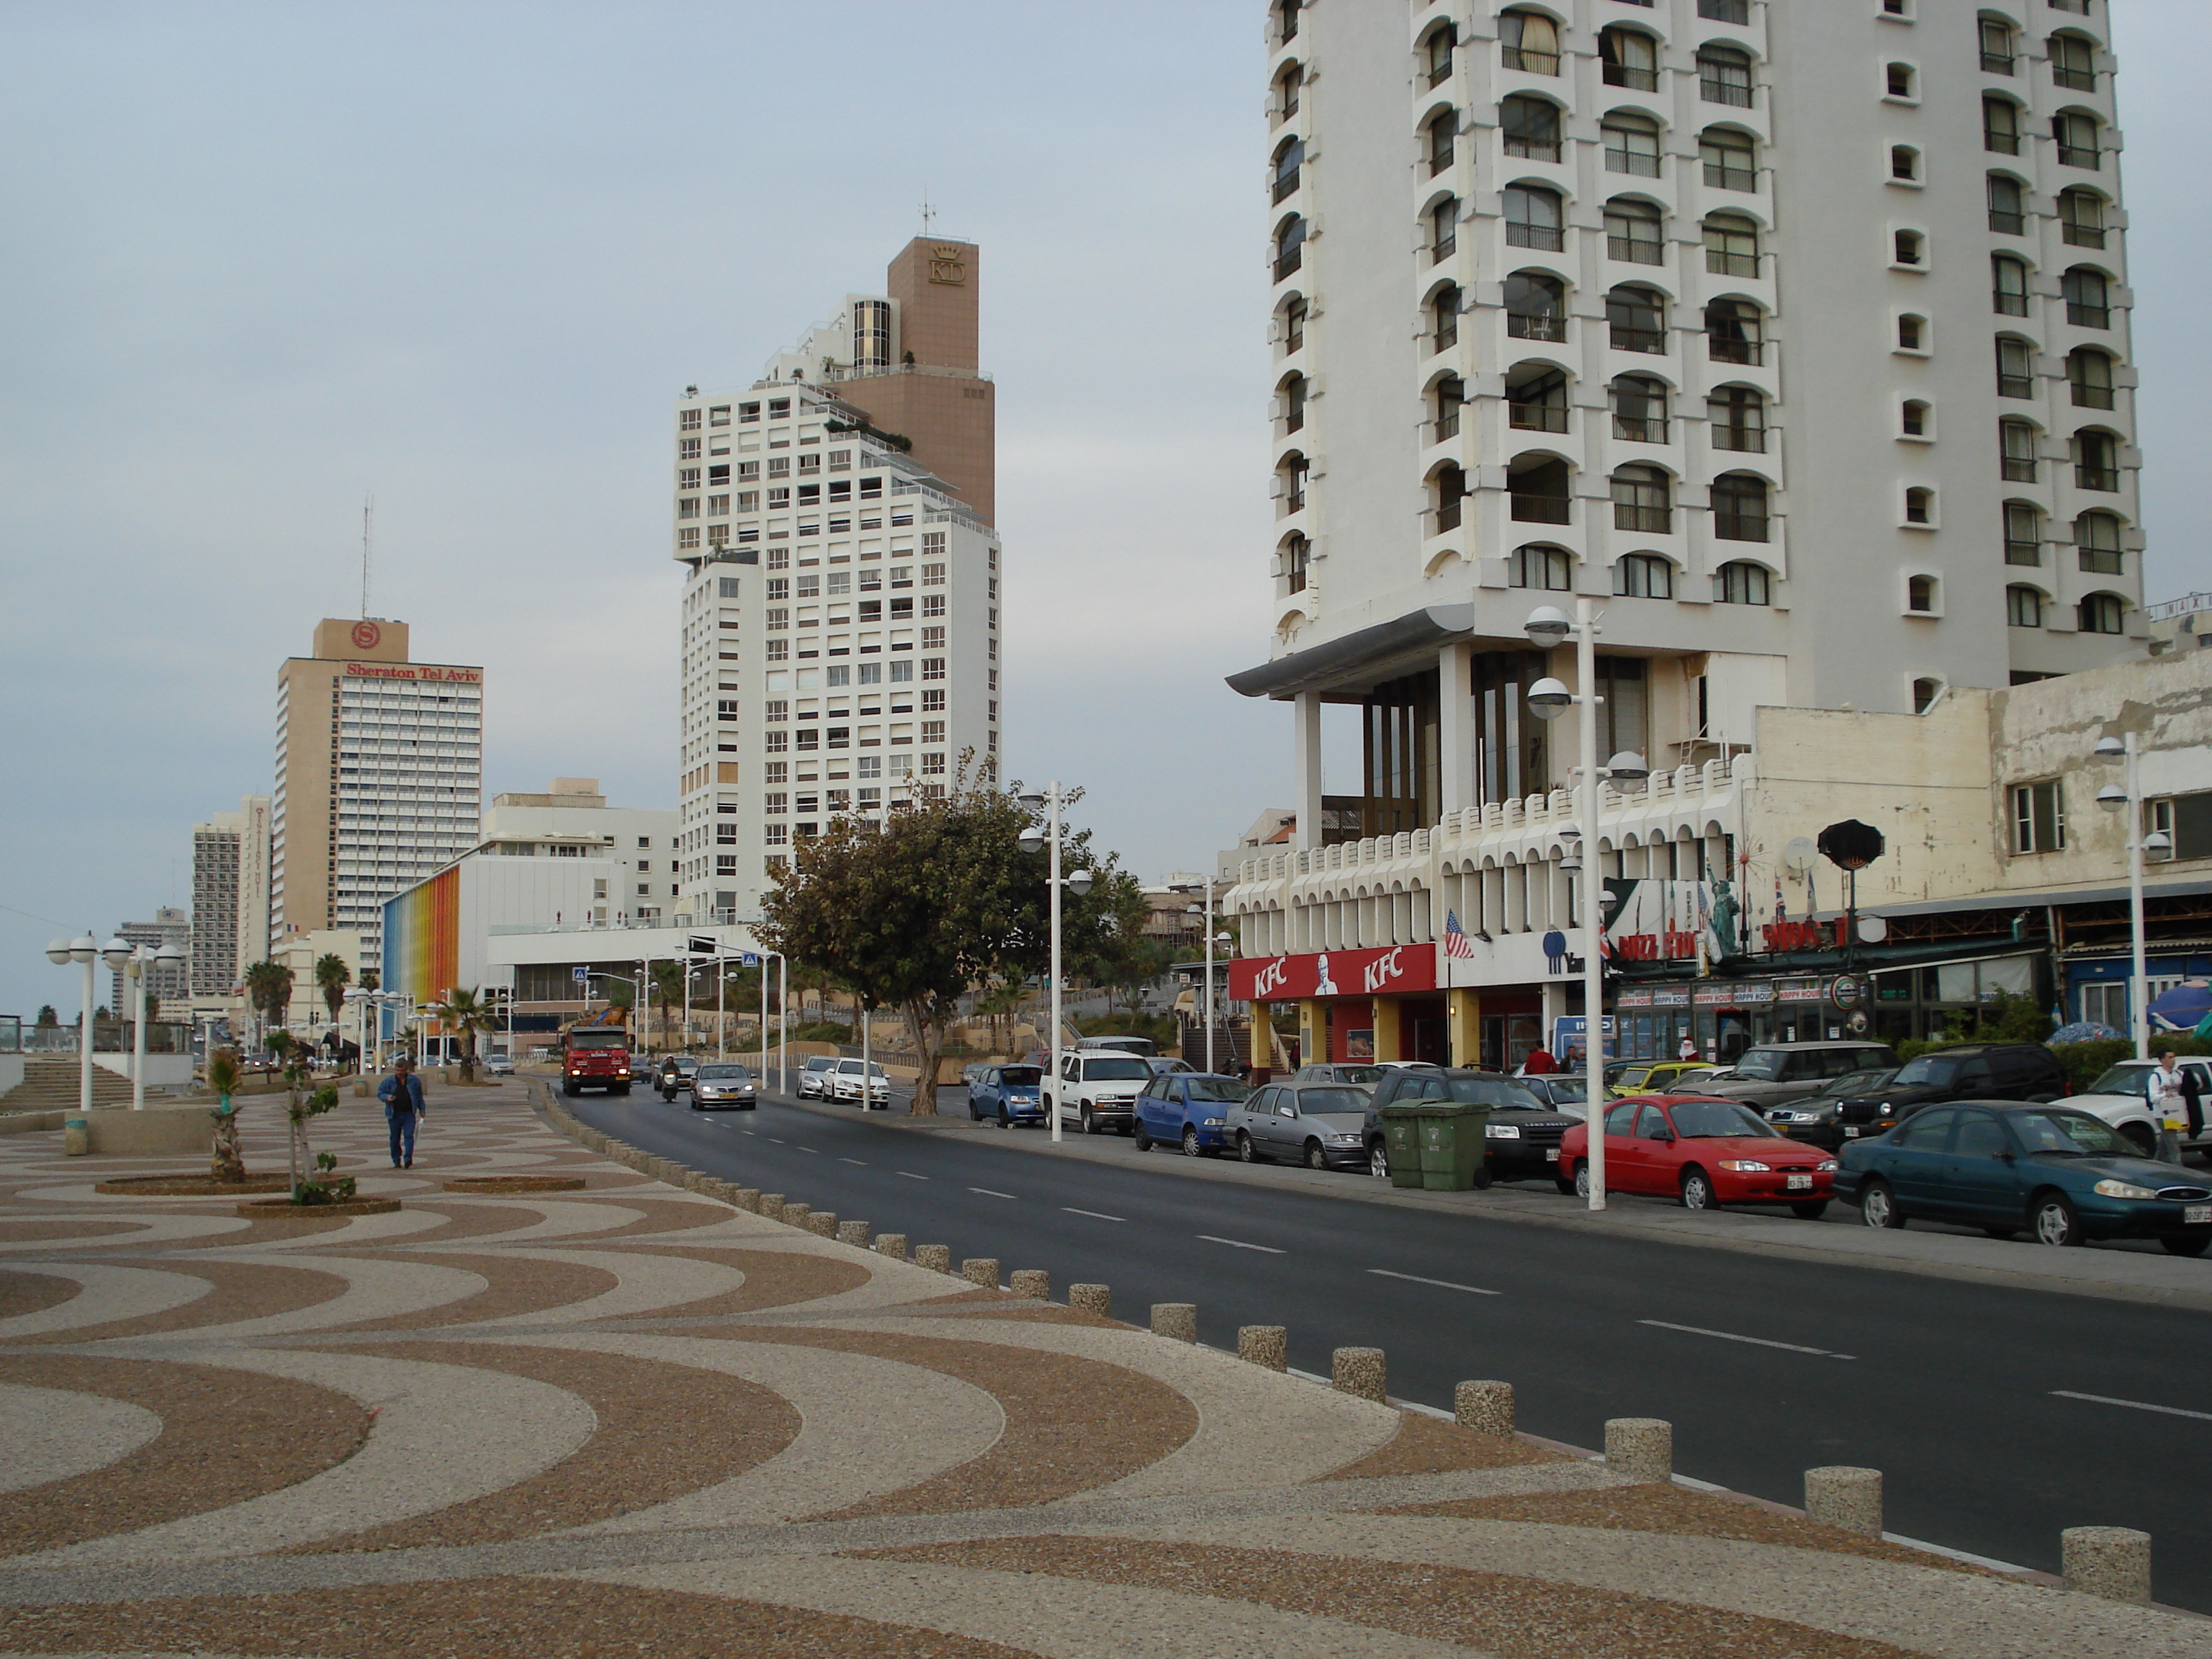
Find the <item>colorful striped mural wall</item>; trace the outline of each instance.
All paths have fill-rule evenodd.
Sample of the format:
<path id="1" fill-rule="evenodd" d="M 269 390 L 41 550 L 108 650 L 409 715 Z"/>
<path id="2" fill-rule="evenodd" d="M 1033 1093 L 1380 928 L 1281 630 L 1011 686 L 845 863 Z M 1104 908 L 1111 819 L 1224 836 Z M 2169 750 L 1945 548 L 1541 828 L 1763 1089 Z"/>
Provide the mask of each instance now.
<path id="1" fill-rule="evenodd" d="M 383 946 L 385 989 L 406 994 L 416 1005 L 437 1000 L 454 987 L 457 976 L 461 868 L 457 865 L 386 902 Z"/>

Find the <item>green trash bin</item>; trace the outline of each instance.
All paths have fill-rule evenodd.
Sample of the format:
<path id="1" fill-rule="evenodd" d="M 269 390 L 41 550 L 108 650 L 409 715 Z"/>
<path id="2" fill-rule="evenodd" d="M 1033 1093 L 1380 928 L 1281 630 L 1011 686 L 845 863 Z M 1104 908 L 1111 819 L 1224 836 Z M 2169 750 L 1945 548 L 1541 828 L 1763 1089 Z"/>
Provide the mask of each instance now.
<path id="1" fill-rule="evenodd" d="M 1443 1191 L 1460 1191 L 1487 1188 L 1491 1182 L 1486 1165 L 1486 1125 L 1492 1109 L 1486 1104 L 1420 1099 L 1391 1103 L 1382 1108 L 1393 1186 Z"/>

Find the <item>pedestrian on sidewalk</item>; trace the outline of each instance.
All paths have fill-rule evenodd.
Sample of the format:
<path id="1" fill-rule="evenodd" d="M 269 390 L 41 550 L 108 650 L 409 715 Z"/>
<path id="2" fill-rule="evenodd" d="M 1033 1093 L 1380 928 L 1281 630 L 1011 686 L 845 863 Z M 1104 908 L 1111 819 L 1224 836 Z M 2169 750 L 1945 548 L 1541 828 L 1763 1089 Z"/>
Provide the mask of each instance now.
<path id="1" fill-rule="evenodd" d="M 2149 1103 L 2159 1129 L 2156 1157 L 2160 1162 L 2181 1163 L 2179 1137 L 2189 1110 L 2187 1080 L 2179 1069 L 2175 1053 L 2169 1050 L 2160 1055 L 2159 1065 L 2152 1073 L 2149 1086 Z"/>
<path id="2" fill-rule="evenodd" d="M 378 1098 L 383 1103 L 390 1133 L 390 1153 L 393 1168 L 411 1168 L 417 1123 L 428 1113 L 424 1092 L 410 1057 L 401 1055 L 395 1063 L 392 1074 L 379 1084 Z"/>

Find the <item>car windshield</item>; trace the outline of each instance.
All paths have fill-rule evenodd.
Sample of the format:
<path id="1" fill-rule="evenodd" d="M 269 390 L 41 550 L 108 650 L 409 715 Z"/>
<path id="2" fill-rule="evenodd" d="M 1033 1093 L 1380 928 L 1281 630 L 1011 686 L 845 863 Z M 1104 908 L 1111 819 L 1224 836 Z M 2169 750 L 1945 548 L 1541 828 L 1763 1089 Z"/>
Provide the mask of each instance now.
<path id="1" fill-rule="evenodd" d="M 1235 1103 L 1247 1099 L 1252 1091 L 1247 1085 L 1232 1079 L 1211 1076 L 1194 1077 L 1188 1085 L 1188 1097 L 1194 1101 Z"/>
<path id="2" fill-rule="evenodd" d="M 1151 1068 L 1140 1059 L 1130 1057 L 1086 1060 L 1082 1075 L 1087 1079 L 1112 1080 L 1126 1079 L 1141 1080 L 1149 1079 L 1152 1074 Z"/>
<path id="3" fill-rule="evenodd" d="M 2047 1109 L 2008 1115 L 2025 1147 L 2031 1152 L 2075 1157 L 2136 1156 L 2136 1149 L 2107 1124 L 2087 1113 L 2071 1110 Z"/>
<path id="4" fill-rule="evenodd" d="M 2092 1094 L 2119 1094 L 2142 1097 L 2147 1095 L 2154 1066 L 2138 1064 L 2131 1066 L 2117 1066 L 2111 1068 L 2096 1080 L 2085 1092 Z"/>
<path id="5" fill-rule="evenodd" d="M 1038 1067 L 1022 1066 L 1008 1066 L 1001 1068 L 999 1074 L 1000 1084 L 1010 1086 L 1036 1086 L 1041 1082 L 1042 1072 Z"/>
<path id="6" fill-rule="evenodd" d="M 836 1063 L 833 1056 L 811 1056 L 807 1059 L 804 1069 L 810 1071 L 821 1071 L 831 1069 Z"/>
<path id="7" fill-rule="evenodd" d="M 1898 1072 L 1893 1081 L 1897 1085 L 1929 1085 L 1948 1087 L 1955 1080 L 1965 1062 L 1960 1058 L 1924 1054 L 1906 1062 Z"/>
<path id="8" fill-rule="evenodd" d="M 1297 1091 L 1300 1112 L 1306 1115 L 1348 1113 L 1364 1113 L 1368 1097 L 1358 1090 L 1347 1087 L 1305 1087 Z"/>
<path id="9" fill-rule="evenodd" d="M 1683 1139 L 1751 1138 L 1773 1138 L 1778 1133 L 1756 1115 L 1738 1103 L 1724 1101 L 1691 1101 L 1674 1103 L 1669 1113 L 1678 1134 Z"/>
<path id="10" fill-rule="evenodd" d="M 1819 1091 L 1819 1097 L 1839 1098 L 1878 1089 L 1894 1079 L 1895 1068 L 1880 1067 L 1847 1073 Z"/>
<path id="11" fill-rule="evenodd" d="M 1778 1075 L 1785 1057 L 1780 1050 L 1752 1049 L 1744 1054 L 1735 1064 L 1734 1070 L 1738 1078 L 1753 1080 L 1772 1080 Z"/>
<path id="12" fill-rule="evenodd" d="M 1340 1066 L 1334 1068 L 1336 1080 L 1342 1083 L 1365 1085 L 1371 1085 L 1379 1081 L 1383 1074 L 1382 1067 L 1376 1066 Z"/>
<path id="13" fill-rule="evenodd" d="M 1488 1104 L 1494 1107 L 1542 1109 L 1543 1103 L 1532 1091 L 1516 1081 L 1501 1077 L 1451 1077 L 1437 1080 L 1449 1093 L 1442 1093 L 1437 1083 L 1424 1091 L 1424 1098 L 1448 1098 L 1456 1103 Z"/>
<path id="14" fill-rule="evenodd" d="M 620 1048 L 627 1046 L 628 1039 L 625 1032 L 611 1030 L 572 1031 L 568 1040 L 572 1049 L 600 1049 Z"/>
<path id="15" fill-rule="evenodd" d="M 699 1080 L 740 1083 L 750 1081 L 750 1077 L 747 1068 L 740 1065 L 714 1064 L 699 1068 Z"/>

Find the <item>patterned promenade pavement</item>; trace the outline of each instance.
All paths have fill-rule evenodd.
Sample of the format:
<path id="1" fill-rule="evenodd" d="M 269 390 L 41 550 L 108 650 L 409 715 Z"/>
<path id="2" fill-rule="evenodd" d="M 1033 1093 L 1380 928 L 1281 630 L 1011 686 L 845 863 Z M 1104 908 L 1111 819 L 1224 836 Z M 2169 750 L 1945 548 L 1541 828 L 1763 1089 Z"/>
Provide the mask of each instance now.
<path id="1" fill-rule="evenodd" d="M 316 1134 L 396 1214 L 244 1221 L 228 1200 L 98 1195 L 94 1180 L 189 1164 L 64 1158 L 54 1133 L 0 1139 L 0 1655 L 493 1656 L 733 1655 L 1417 1656 L 1476 1654 L 1510 1659 L 2104 1656 L 2165 1659 L 2212 1654 L 2212 1623 L 2086 1596 L 1823 1527 L 1764 1505 L 1610 1475 L 1601 1464 L 1510 1436 L 1480 1434 L 1047 1301 L 980 1286 L 650 1177 L 556 1133 L 526 1085 L 436 1092 L 414 1170 L 390 1170 L 374 1104 L 349 1097 Z M 584 1190 L 502 1196 L 447 1193 L 447 1180 L 495 1175 L 580 1176 Z M 283 1168 L 280 1113 L 247 1108 L 249 1165 Z"/>

